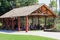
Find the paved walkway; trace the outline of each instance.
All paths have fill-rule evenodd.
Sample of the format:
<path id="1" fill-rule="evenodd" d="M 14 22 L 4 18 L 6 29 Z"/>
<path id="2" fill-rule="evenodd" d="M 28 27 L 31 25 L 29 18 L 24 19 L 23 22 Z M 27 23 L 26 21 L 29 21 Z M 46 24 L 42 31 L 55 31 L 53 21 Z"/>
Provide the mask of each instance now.
<path id="1" fill-rule="evenodd" d="M 6 34 L 10 34 L 19 35 L 31 35 L 42 36 L 52 38 L 60 40 L 60 32 L 50 32 L 38 31 L 30 31 L 26 33 L 25 31 L 19 31 L 21 32 L 15 31 L 9 31 L 3 30 L 5 31 L 0 31 L 0 33 Z"/>

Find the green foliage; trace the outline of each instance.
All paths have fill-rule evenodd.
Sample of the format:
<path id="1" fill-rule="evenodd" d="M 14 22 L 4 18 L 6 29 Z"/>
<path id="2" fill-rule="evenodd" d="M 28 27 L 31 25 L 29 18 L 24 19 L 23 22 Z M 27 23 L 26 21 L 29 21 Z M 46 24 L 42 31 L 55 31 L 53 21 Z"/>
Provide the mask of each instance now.
<path id="1" fill-rule="evenodd" d="M 16 3 L 18 5 L 17 3 L 20 3 L 20 6 L 26 6 L 35 4 L 39 1 L 37 0 L 16 0 Z"/>
<path id="2" fill-rule="evenodd" d="M 10 10 L 10 3 L 6 0 L 0 0 L 0 5 L 1 3 L 0 7 L 1 11 L 0 9 L 0 16 L 2 12 L 2 14 L 3 14 Z"/>
<path id="3" fill-rule="evenodd" d="M 2 26 L 2 23 L 0 21 L 0 26 Z"/>
<path id="4" fill-rule="evenodd" d="M 1 16 L 1 12 L 3 14 L 14 8 L 18 7 L 31 5 L 36 4 L 37 4 L 38 0 L 0 0 L 0 10 L 1 8 L 0 13 Z"/>
<path id="5" fill-rule="evenodd" d="M 50 2 L 50 7 L 56 7 L 56 2 L 53 0 Z"/>
<path id="6" fill-rule="evenodd" d="M 60 16 L 60 11 L 58 12 L 59 14 L 58 15 Z"/>
<path id="7" fill-rule="evenodd" d="M 60 23 L 57 23 L 56 25 L 56 29 L 59 30 L 60 30 Z"/>
<path id="8" fill-rule="evenodd" d="M 51 26 L 54 25 L 54 20 L 56 19 L 52 18 L 48 18 L 47 20 L 47 24 Z"/>

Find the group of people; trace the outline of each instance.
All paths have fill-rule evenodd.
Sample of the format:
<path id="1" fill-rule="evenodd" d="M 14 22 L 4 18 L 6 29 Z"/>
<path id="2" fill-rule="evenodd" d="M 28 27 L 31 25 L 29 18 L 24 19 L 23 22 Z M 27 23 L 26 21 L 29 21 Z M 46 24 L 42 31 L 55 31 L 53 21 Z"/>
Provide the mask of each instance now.
<path id="1" fill-rule="evenodd" d="M 35 25 L 37 24 L 32 25 L 31 23 L 30 28 L 30 30 L 42 30 L 44 28 L 39 24 Z"/>
<path id="2" fill-rule="evenodd" d="M 29 30 L 40 30 L 44 29 L 40 24 L 36 25 L 37 24 L 32 25 L 32 23 L 29 27 Z M 21 25 L 20 29 L 23 30 L 25 30 L 26 29 L 24 25 Z M 14 27 L 15 30 L 18 30 L 18 26 L 16 24 Z M 3 26 L 2 29 L 5 29 L 7 27 Z"/>
<path id="3" fill-rule="evenodd" d="M 31 30 L 42 30 L 44 28 L 42 26 L 38 24 L 37 26 L 36 24 L 34 25 L 31 24 L 28 29 Z M 26 30 L 25 25 L 21 25 L 20 30 L 25 30 L 25 28 Z M 15 26 L 15 29 L 18 30 L 18 28 L 19 27 Z"/>

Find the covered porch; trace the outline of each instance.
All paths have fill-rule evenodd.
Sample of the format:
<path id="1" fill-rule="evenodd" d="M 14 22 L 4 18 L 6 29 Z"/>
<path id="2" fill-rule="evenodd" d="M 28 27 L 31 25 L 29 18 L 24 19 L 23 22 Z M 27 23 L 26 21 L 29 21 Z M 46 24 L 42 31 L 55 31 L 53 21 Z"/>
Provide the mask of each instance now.
<path id="1" fill-rule="evenodd" d="M 16 30 L 20 31 L 21 30 L 26 30 L 24 31 L 28 32 L 28 30 L 42 30 L 48 28 L 54 28 L 54 24 L 53 24 L 49 26 L 47 26 L 48 22 L 47 24 L 47 19 L 49 18 L 53 18 L 53 22 L 55 20 L 56 16 L 48 7 L 49 6 L 44 5 L 46 4 L 43 4 L 39 5 L 35 5 L 24 7 L 14 9 L 1 16 L 0 17 L 2 20 L 3 25 L 2 26 L 1 28 L 4 28 L 12 30 Z M 39 19 L 43 18 L 44 22 L 43 26 L 41 23 L 41 20 Z M 50 22 L 50 21 L 49 20 L 49 22 Z"/>

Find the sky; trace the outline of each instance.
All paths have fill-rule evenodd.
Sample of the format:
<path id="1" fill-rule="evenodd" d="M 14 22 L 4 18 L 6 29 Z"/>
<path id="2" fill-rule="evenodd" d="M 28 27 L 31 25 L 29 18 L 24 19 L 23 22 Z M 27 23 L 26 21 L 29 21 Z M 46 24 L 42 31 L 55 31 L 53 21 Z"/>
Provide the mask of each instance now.
<path id="1" fill-rule="evenodd" d="M 49 5 L 50 1 L 51 0 L 38 0 L 40 5 L 40 3 L 43 3 L 47 5 Z M 57 0 L 57 10 L 59 10 L 59 0 Z"/>

